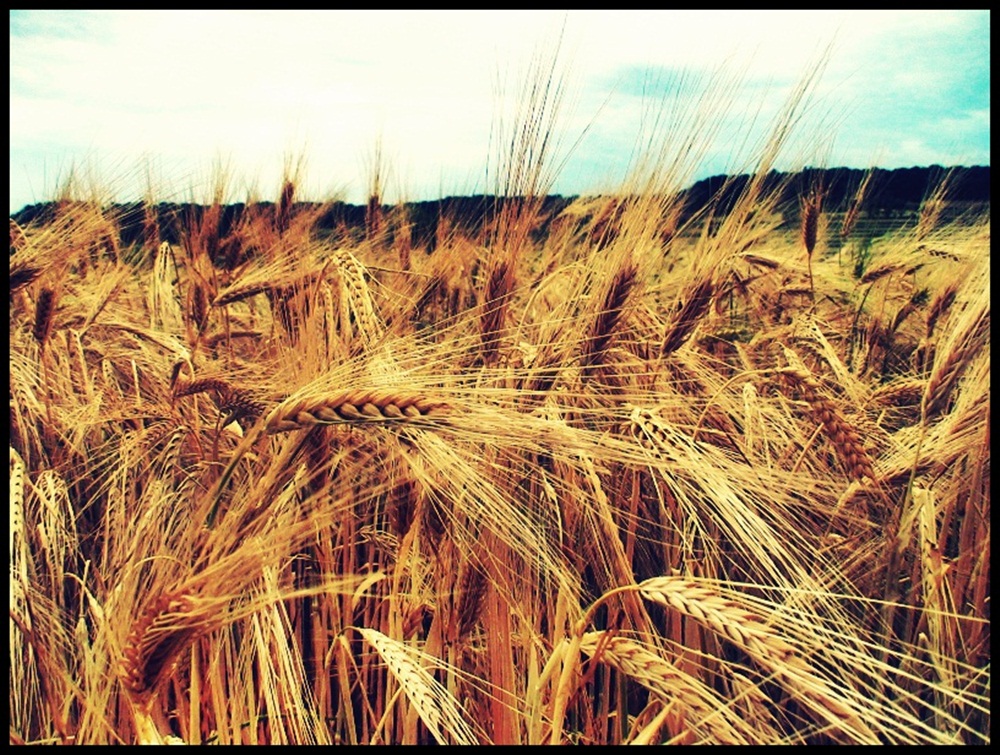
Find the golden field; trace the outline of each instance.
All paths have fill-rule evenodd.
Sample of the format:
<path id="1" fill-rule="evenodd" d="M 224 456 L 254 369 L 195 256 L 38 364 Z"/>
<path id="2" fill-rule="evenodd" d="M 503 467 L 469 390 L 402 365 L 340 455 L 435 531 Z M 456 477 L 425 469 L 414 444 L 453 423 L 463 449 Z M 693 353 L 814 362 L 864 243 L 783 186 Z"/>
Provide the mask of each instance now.
<path id="1" fill-rule="evenodd" d="M 81 743 L 988 743 L 990 736 L 989 214 L 942 222 L 949 184 L 931 190 L 918 216 L 870 239 L 859 237 L 868 197 L 862 183 L 850 208 L 824 207 L 822 185 L 800 199 L 791 228 L 762 182 L 782 144 L 782 127 L 762 150 L 755 174 L 730 212 L 683 208 L 671 197 L 677 166 L 658 150 L 617 196 L 580 198 L 555 218 L 539 213 L 545 186 L 542 155 L 551 101 L 529 101 L 507 161 L 506 202 L 471 236 L 443 217 L 433 251 L 410 244 L 404 210 L 383 211 L 376 174 L 366 236 L 352 242 L 315 232 L 316 211 L 295 202 L 297 177 L 289 173 L 273 205 L 247 213 L 229 234 L 219 234 L 220 203 L 183 219 L 180 244 L 163 241 L 151 216 L 140 245 L 123 244 L 120 220 L 102 203 L 66 195 L 49 222 L 10 229 L 11 741 Z"/>

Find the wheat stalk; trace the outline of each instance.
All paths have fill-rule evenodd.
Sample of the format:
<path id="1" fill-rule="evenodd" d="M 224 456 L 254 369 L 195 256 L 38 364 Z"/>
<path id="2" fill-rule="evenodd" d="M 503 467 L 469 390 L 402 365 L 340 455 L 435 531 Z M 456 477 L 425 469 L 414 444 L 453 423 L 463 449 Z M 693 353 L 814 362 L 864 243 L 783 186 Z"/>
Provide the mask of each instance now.
<path id="1" fill-rule="evenodd" d="M 942 710 L 948 710 L 948 700 L 961 700 L 953 692 L 958 673 L 955 661 L 956 628 L 954 619 L 955 607 L 946 573 L 948 569 L 939 542 L 937 527 L 937 509 L 932 491 L 916 487 L 913 491 L 914 504 L 919 510 L 916 515 L 921 545 L 921 587 L 927 627 L 928 644 L 932 662 L 940 682 L 949 694 L 939 694 L 939 705 Z M 936 724 L 939 729 L 955 734 L 950 717 L 941 715 L 936 711 Z"/>

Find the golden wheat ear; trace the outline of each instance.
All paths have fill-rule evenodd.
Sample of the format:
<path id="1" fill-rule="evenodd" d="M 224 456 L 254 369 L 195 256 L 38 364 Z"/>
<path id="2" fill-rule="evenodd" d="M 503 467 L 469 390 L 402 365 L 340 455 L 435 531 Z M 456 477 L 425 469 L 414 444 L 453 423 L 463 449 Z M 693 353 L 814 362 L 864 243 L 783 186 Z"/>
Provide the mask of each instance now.
<path id="1" fill-rule="evenodd" d="M 814 419 L 823 425 L 850 479 L 859 480 L 875 478 L 874 465 L 854 425 L 847 421 L 836 402 L 824 395 L 819 384 L 807 370 L 788 368 L 777 371 L 778 383 L 788 392 L 797 392 L 809 407 Z"/>
<path id="2" fill-rule="evenodd" d="M 497 361 L 500 344 L 505 325 L 514 283 L 514 273 L 509 260 L 499 259 L 493 265 L 490 271 L 484 292 L 484 299 L 480 321 L 480 350 L 483 361 L 486 365 L 492 365 Z"/>
<path id="3" fill-rule="evenodd" d="M 266 431 L 271 434 L 308 428 L 316 425 L 344 423 L 369 423 L 418 422 L 443 418 L 448 414 L 448 405 L 441 401 L 432 400 L 422 395 L 390 390 L 350 390 L 312 397 L 300 398 L 284 402 L 273 410 L 266 419 Z"/>
<path id="4" fill-rule="evenodd" d="M 34 325 L 32 331 L 35 339 L 43 349 L 52 331 L 54 310 L 56 305 L 56 293 L 51 287 L 44 287 L 40 292 L 36 301 Z"/>
<path id="5" fill-rule="evenodd" d="M 705 741 L 717 744 L 749 744 L 753 742 L 737 730 L 738 722 L 734 720 L 734 713 L 714 691 L 702 682 L 680 670 L 676 665 L 637 641 L 603 631 L 584 633 L 579 649 L 595 660 L 617 669 L 664 699 L 680 706 L 685 727 Z"/>
<path id="6" fill-rule="evenodd" d="M 712 280 L 707 277 L 688 287 L 684 299 L 676 309 L 674 315 L 666 327 L 660 350 L 660 358 L 665 358 L 680 348 L 689 338 L 700 320 L 709 310 L 716 288 Z"/>
<path id="7" fill-rule="evenodd" d="M 598 311 L 591 322 L 587 336 L 583 343 L 581 358 L 581 363 L 585 374 L 591 374 L 594 368 L 602 362 L 615 334 L 619 329 L 626 307 L 636 290 L 638 282 L 638 267 L 629 260 L 617 271 L 608 285 L 600 302 Z"/>
<path id="8" fill-rule="evenodd" d="M 227 381 L 216 378 L 207 378 L 186 382 L 172 378 L 173 395 L 178 398 L 205 392 L 209 392 L 223 417 L 222 427 L 234 421 L 243 420 L 254 421 L 264 413 L 265 405 L 254 397 L 249 391 L 235 387 Z"/>
<path id="9" fill-rule="evenodd" d="M 747 609 L 734 597 L 699 582 L 681 577 L 656 577 L 639 584 L 640 594 L 646 599 L 690 616 L 719 635 L 741 646 L 756 660 L 775 673 L 778 679 L 801 697 L 814 712 L 824 718 L 855 742 L 877 744 L 880 740 L 862 719 L 860 710 L 816 671 L 799 648 L 780 635 L 763 617 Z"/>
<path id="10" fill-rule="evenodd" d="M 405 643 L 393 639 L 377 630 L 363 627 L 356 630 L 376 651 L 397 681 L 438 744 L 479 744 L 478 740 L 459 702 L 446 688 L 442 686 L 420 662 L 423 654 Z"/>
<path id="11" fill-rule="evenodd" d="M 124 658 L 122 668 L 124 682 L 131 692 L 140 697 L 152 694 L 163 680 L 170 674 L 182 651 L 198 633 L 197 626 L 190 626 L 188 620 L 192 613 L 192 604 L 185 595 L 165 593 L 152 602 L 132 626 L 123 652 Z"/>
<path id="12" fill-rule="evenodd" d="M 922 404 L 922 408 L 925 418 L 930 419 L 946 411 L 952 393 L 965 369 L 971 364 L 973 360 L 989 343 L 991 315 L 988 299 L 975 308 L 971 307 L 963 313 L 952 336 L 939 352 L 928 380 Z"/>

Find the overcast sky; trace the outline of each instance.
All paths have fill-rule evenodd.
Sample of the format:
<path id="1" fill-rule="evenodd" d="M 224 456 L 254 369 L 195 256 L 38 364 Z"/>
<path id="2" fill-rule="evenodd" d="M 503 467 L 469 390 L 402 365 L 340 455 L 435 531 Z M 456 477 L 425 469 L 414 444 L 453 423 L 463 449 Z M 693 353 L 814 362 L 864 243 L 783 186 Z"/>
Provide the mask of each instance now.
<path id="1" fill-rule="evenodd" d="M 810 166 L 889 167 L 990 164 L 989 11 L 705 11 L 296 11 L 11 11 L 10 210 L 51 198 L 70 171 L 124 201 L 142 197 L 151 178 L 156 200 L 203 201 L 210 195 L 214 167 L 224 164 L 230 177 L 228 201 L 277 198 L 285 164 L 303 157 L 300 197 L 364 201 L 378 142 L 385 170 L 386 202 L 491 192 L 497 189 L 498 137 L 508 135 L 532 60 L 550 59 L 560 38 L 557 72 L 565 94 L 553 126 L 552 192 L 571 194 L 616 190 L 660 111 L 665 134 L 703 137 L 684 160 L 691 179 L 753 167 L 747 163 L 791 92 L 828 45 L 833 49 L 812 100 L 777 168 Z"/>

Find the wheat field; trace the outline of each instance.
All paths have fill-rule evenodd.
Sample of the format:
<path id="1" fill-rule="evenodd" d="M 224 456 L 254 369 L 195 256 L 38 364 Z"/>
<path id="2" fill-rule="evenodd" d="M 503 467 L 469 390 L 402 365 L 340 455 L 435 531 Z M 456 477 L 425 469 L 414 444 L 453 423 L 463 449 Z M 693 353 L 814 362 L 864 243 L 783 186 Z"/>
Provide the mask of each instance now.
<path id="1" fill-rule="evenodd" d="M 363 238 L 319 232 L 317 207 L 296 202 L 297 176 L 288 174 L 273 205 L 252 205 L 229 234 L 220 233 L 221 203 L 179 219 L 180 239 L 164 240 L 150 203 L 141 242 L 127 245 L 113 207 L 67 192 L 48 221 L 10 228 L 10 738 L 12 743 L 498 743 L 988 743 L 990 738 L 990 364 L 989 215 L 947 215 L 947 181 L 930 193 L 916 217 L 872 238 L 861 238 L 868 198 L 862 182 L 850 207 L 824 207 L 822 185 L 801 199 L 794 227 L 763 180 L 786 138 L 779 123 L 733 208 L 683 208 L 670 190 L 685 175 L 677 155 L 658 147 L 617 195 L 579 198 L 554 217 L 543 212 L 546 140 L 556 88 L 526 101 L 505 165 L 504 201 L 473 234 L 457 218 L 441 217 L 433 249 L 412 244 L 405 207 L 383 208 L 376 171 Z"/>

